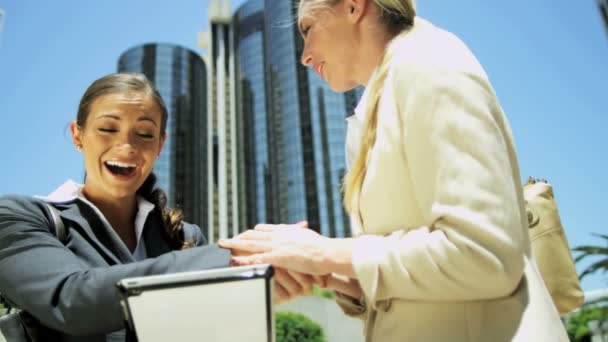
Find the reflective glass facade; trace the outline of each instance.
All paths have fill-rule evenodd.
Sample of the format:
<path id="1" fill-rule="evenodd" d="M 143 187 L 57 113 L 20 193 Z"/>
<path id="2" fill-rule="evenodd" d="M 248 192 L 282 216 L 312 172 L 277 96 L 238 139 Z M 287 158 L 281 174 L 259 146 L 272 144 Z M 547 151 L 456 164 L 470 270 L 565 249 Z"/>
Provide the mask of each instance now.
<path id="1" fill-rule="evenodd" d="M 342 206 L 341 180 L 346 172 L 344 151 L 346 123 L 345 118 L 351 114 L 361 94 L 361 89 L 345 94 L 334 93 L 313 71 L 300 65 L 300 56 L 303 48 L 295 20 L 294 12 L 296 2 L 283 0 L 250 0 L 240 7 L 234 18 L 236 36 L 238 101 L 239 120 L 244 124 L 240 131 L 244 147 L 242 159 L 244 164 L 241 175 L 246 182 L 246 196 L 247 224 L 251 226 L 258 222 L 291 223 L 306 219 L 311 227 L 328 236 L 350 236 L 349 220 Z"/>
<path id="2" fill-rule="evenodd" d="M 168 138 L 160 155 L 155 164 L 154 171 L 158 178 L 157 185 L 167 192 L 169 207 L 177 207 L 183 210 L 186 221 L 205 227 L 208 219 L 207 186 L 207 76 L 205 64 L 199 55 L 192 51 L 178 46 L 167 44 L 148 44 L 132 48 L 121 55 L 118 64 L 118 72 L 141 72 L 157 86 L 167 106 L 169 113 L 167 128 Z"/>
<path id="3" fill-rule="evenodd" d="M 209 63 L 209 125 L 210 129 L 209 142 L 213 156 L 209 173 L 209 212 L 212 213 L 208 225 L 211 242 L 238 234 L 242 228 L 239 201 L 241 197 L 238 174 L 239 170 L 238 159 L 239 150 L 236 114 L 235 56 L 233 40 L 234 36 L 230 13 L 230 0 L 211 0 L 208 5 L 210 44 L 208 51 Z"/>
<path id="4" fill-rule="evenodd" d="M 304 167 L 304 160 L 312 162 L 315 158 L 311 156 L 314 152 L 311 142 L 310 112 L 307 105 L 308 89 L 305 69 L 299 67 L 297 43 L 295 37 L 297 29 L 293 22 L 293 1 L 277 0 L 267 0 L 265 10 L 265 37 L 268 108 L 269 136 L 271 150 L 269 155 L 271 172 L 274 176 L 271 197 L 275 222 L 290 223 L 308 219 L 312 227 L 318 227 L 318 215 L 316 198 L 306 191 L 307 186 L 310 190 L 314 179 L 314 171 Z M 309 198 L 312 203 L 307 203 Z"/>
<path id="5" fill-rule="evenodd" d="M 271 180 L 269 161 L 268 121 L 266 105 L 264 39 L 264 0 L 250 0 L 240 7 L 234 16 L 235 28 L 236 73 L 238 126 L 239 140 L 239 158 L 240 209 L 246 223 L 250 227 L 256 223 L 272 222 L 271 194 L 270 190 Z"/>
<path id="6" fill-rule="evenodd" d="M 605 25 L 606 33 L 608 33 L 608 0 L 598 0 L 598 4 L 599 10 Z"/>

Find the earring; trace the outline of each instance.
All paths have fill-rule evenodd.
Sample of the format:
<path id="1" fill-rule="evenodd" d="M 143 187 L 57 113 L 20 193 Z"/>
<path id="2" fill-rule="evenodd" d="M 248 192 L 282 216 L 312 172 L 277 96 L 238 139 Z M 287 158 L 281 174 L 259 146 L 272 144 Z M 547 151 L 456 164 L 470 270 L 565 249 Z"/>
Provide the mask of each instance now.
<path id="1" fill-rule="evenodd" d="M 78 151 L 81 151 L 83 146 L 82 144 L 78 144 L 75 146 Z"/>

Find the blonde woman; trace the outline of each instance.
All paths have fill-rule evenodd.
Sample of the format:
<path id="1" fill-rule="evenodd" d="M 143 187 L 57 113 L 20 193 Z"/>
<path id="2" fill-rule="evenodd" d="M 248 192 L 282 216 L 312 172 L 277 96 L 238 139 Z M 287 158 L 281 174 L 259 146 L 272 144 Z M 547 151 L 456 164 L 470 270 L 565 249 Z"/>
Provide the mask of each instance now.
<path id="1" fill-rule="evenodd" d="M 353 239 L 330 239 L 296 226 L 260 225 L 234 239 L 221 242 L 220 246 L 259 254 L 233 259 L 242 264 L 263 262 L 322 277 L 328 286 L 337 290 L 339 303 L 347 314 L 364 318 L 367 340 L 377 341 L 568 341 L 556 310 L 531 259 L 519 170 L 511 131 L 486 74 L 469 49 L 455 36 L 416 16 L 413 0 L 303 0 L 299 6 L 299 26 L 305 42 L 301 63 L 312 68 L 336 91 L 345 91 L 359 85 L 367 87 L 353 116 L 349 120 L 347 152 L 353 162 L 344 182 L 345 204 L 352 218 Z"/>

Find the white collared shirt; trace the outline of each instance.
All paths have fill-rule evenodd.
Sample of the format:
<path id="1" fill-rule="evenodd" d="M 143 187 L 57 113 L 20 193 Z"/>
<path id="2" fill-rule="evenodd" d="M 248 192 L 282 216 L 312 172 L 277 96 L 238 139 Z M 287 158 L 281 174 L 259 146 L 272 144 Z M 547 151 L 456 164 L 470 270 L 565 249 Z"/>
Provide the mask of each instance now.
<path id="1" fill-rule="evenodd" d="M 137 244 L 135 249 L 132 254 L 100 210 L 84 196 L 82 190 L 83 186 L 77 183 L 72 180 L 68 180 L 62 185 L 47 196 L 40 198 L 50 203 L 62 203 L 72 201 L 77 199 L 90 206 L 102 221 L 107 232 L 120 248 L 124 249 L 122 252 L 126 255 L 132 255 L 135 261 L 141 261 L 147 257 L 145 242 L 142 238 L 144 225 L 149 214 L 154 209 L 154 205 L 140 196 L 137 196 L 138 209 L 134 224 Z"/>

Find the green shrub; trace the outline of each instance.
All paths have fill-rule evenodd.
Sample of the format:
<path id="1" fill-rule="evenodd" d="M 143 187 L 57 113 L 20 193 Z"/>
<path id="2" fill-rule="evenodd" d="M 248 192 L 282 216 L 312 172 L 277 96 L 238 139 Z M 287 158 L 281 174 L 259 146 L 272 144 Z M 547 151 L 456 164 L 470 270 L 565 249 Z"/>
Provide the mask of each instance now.
<path id="1" fill-rule="evenodd" d="M 608 307 L 583 307 L 581 310 L 569 317 L 567 325 L 567 331 L 571 341 L 579 342 L 580 341 L 588 341 L 590 337 L 590 332 L 588 328 L 587 323 L 594 320 L 600 320 L 608 318 Z"/>
<path id="2" fill-rule="evenodd" d="M 317 285 L 313 285 L 313 289 L 312 294 L 315 296 L 317 296 L 325 298 L 332 300 L 335 298 L 334 292 L 330 289 L 318 287 Z"/>
<path id="3" fill-rule="evenodd" d="M 326 342 L 325 337 L 321 326 L 304 315 L 297 313 L 285 311 L 280 312 L 276 312 L 275 316 L 276 338 L 276 342 Z"/>

